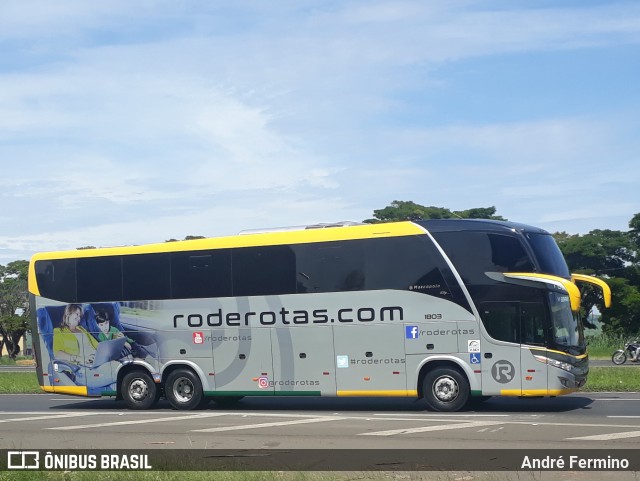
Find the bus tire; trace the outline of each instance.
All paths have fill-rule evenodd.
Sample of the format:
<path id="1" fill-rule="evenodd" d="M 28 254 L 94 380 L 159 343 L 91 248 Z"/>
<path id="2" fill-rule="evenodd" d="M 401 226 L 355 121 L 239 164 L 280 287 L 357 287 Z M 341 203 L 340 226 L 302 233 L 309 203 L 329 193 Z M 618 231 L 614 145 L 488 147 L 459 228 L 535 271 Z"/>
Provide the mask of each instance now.
<path id="1" fill-rule="evenodd" d="M 125 374 L 122 380 L 120 392 L 123 399 L 129 409 L 142 410 L 149 409 L 155 406 L 159 398 L 159 391 L 156 384 L 148 373 L 140 370 L 136 370 Z"/>
<path id="2" fill-rule="evenodd" d="M 468 401 L 470 396 L 470 388 L 466 376 L 456 369 L 445 367 L 437 367 L 426 374 L 423 383 L 423 393 L 428 407 L 435 411 L 446 412 L 451 412 L 458 411 L 464 408 Z"/>
<path id="3" fill-rule="evenodd" d="M 192 370 L 181 368 L 173 371 L 167 377 L 164 387 L 165 396 L 174 409 L 181 410 L 192 410 L 200 407 L 204 397 L 201 380 Z"/>

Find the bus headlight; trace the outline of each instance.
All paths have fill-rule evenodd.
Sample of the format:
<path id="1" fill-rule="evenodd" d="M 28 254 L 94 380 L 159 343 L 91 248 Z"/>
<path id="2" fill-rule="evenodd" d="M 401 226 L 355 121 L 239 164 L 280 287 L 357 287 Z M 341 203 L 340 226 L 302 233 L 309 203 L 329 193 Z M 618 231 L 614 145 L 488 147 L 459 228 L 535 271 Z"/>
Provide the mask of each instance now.
<path id="1" fill-rule="evenodd" d="M 547 364 L 551 366 L 556 367 L 568 372 L 572 372 L 574 367 L 572 364 L 565 362 L 560 361 L 543 356 L 539 355 L 534 355 L 535 359 L 539 362 Z"/>

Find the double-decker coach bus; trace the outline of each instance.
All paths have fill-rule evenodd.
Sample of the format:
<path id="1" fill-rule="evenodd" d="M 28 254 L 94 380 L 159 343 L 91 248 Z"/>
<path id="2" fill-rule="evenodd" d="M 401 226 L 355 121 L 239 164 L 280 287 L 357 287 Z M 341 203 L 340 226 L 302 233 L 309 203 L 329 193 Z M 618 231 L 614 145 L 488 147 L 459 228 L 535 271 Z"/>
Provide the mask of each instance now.
<path id="1" fill-rule="evenodd" d="M 597 278 L 571 274 L 551 234 L 537 228 L 508 222 L 477 220 L 427 220 L 370 225 L 330 226 L 147 245 L 35 254 L 30 263 L 29 282 L 33 334 L 39 384 L 44 391 L 89 396 L 117 396 L 133 409 L 150 409 L 163 395 L 175 409 L 193 409 L 212 399 L 227 404 L 246 396 L 377 396 L 422 397 L 433 411 L 455 411 L 490 396 L 555 396 L 575 391 L 587 381 L 588 359 L 579 311 L 581 293 L 575 283 L 586 282 L 600 287 L 607 307 L 611 301 L 609 287 Z"/>

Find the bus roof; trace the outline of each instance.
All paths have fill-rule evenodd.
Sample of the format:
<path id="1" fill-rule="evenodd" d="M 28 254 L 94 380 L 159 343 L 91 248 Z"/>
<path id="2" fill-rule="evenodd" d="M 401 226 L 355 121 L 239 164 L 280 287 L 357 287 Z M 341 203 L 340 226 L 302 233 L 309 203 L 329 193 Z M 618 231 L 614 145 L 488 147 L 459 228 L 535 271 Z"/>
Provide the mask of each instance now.
<path id="1" fill-rule="evenodd" d="M 293 244 L 360 239 L 383 237 L 394 237 L 411 235 L 424 234 L 423 228 L 412 222 L 405 222 L 387 223 L 307 229 L 303 226 L 298 230 L 280 230 L 272 232 L 264 232 L 223 237 L 218 237 L 130 246 L 106 247 L 37 253 L 32 256 L 31 261 L 71 258 L 77 258 L 152 253 L 177 252 L 191 250 L 199 250 Z"/>
<path id="2" fill-rule="evenodd" d="M 33 255 L 31 261 L 71 258 L 77 258 L 150 253 L 177 252 L 189 250 L 200 250 L 242 247 L 295 244 L 383 237 L 393 237 L 424 234 L 424 229 L 433 232 L 474 231 L 517 231 L 548 234 L 547 231 L 531 226 L 512 222 L 482 219 L 431 219 L 413 222 L 407 221 L 402 222 L 350 225 L 344 223 L 329 227 L 310 229 L 304 226 L 290 230 L 259 231 L 255 233 L 244 232 L 238 235 L 138 245 L 42 252 Z"/>
<path id="3" fill-rule="evenodd" d="M 498 232 L 507 230 L 510 231 L 516 230 L 525 233 L 550 234 L 548 231 L 532 226 L 513 222 L 487 219 L 430 219 L 415 222 L 431 232 L 477 231 L 491 231 Z"/>

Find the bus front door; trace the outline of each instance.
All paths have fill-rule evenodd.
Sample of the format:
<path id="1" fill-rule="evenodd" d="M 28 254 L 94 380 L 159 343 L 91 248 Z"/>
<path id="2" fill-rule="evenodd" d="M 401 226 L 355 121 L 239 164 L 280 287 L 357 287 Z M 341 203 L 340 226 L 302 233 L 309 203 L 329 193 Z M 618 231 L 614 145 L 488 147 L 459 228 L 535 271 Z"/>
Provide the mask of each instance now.
<path id="1" fill-rule="evenodd" d="M 519 341 L 519 329 L 520 325 L 519 302 L 486 302 L 479 305 L 480 313 L 486 334 L 482 344 L 482 395 L 495 395 L 518 396 L 522 395 L 521 348 Z"/>
<path id="2" fill-rule="evenodd" d="M 480 305 L 480 312 L 486 332 L 489 336 L 483 346 L 482 390 L 484 395 L 542 396 L 547 394 L 547 385 L 548 379 L 547 366 L 543 358 L 545 342 L 545 307 L 543 303 L 531 302 L 486 302 Z"/>

